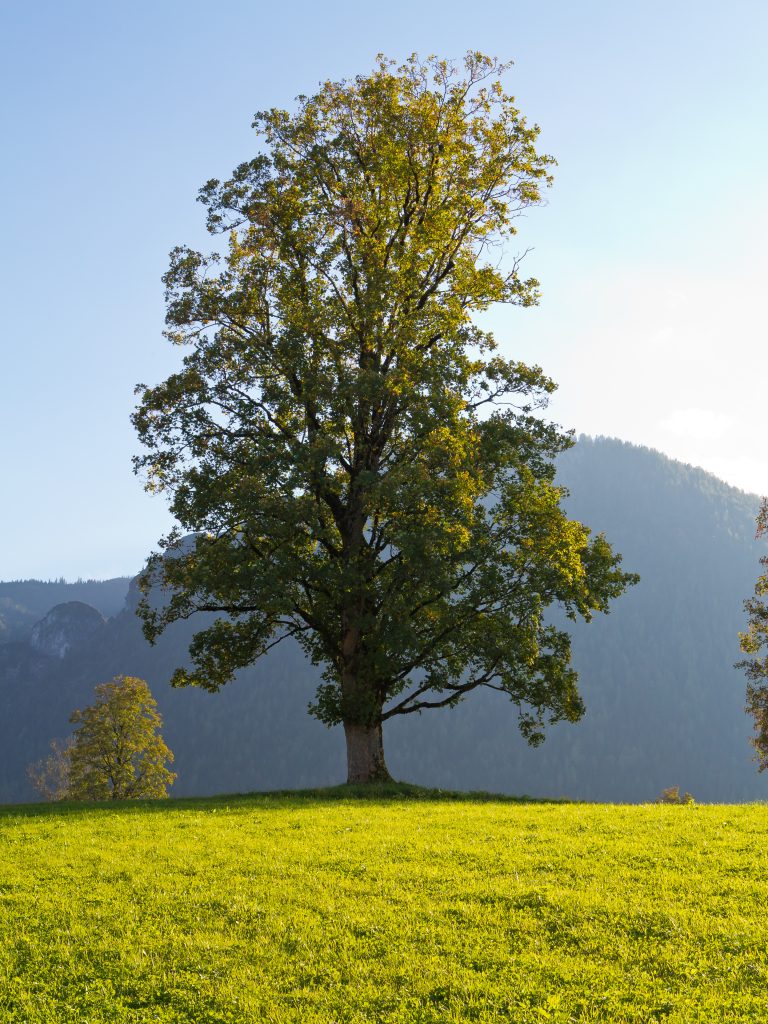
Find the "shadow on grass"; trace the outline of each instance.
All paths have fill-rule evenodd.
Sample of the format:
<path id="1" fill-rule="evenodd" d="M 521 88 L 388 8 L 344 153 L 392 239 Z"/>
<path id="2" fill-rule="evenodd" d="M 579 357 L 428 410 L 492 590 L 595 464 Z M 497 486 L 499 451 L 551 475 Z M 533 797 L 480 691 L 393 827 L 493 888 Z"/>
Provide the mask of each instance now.
<path id="1" fill-rule="evenodd" d="M 538 798 L 474 791 L 464 792 L 428 788 L 408 783 L 390 782 L 391 783 L 347 784 L 316 789 L 280 790 L 199 797 L 188 797 L 153 800 L 134 800 L 91 802 L 63 802 L 0 805 L 0 817 L 34 817 L 64 815 L 91 814 L 95 812 L 120 814 L 190 810 L 204 811 L 246 809 L 250 806 L 266 811 L 271 805 L 277 808 L 300 808 L 312 804 L 350 801 L 399 802 L 459 802 L 525 804 L 562 804 L 580 802 L 561 798 Z"/>

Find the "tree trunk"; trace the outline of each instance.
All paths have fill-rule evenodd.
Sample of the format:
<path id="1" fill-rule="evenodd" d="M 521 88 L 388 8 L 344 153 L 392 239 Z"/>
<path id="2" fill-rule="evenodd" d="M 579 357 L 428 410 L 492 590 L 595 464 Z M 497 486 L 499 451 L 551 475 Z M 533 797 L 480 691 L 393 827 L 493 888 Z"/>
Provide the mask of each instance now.
<path id="1" fill-rule="evenodd" d="M 347 751 L 348 783 L 367 783 L 392 781 L 384 759 L 382 731 L 381 723 L 371 726 L 344 722 Z"/>

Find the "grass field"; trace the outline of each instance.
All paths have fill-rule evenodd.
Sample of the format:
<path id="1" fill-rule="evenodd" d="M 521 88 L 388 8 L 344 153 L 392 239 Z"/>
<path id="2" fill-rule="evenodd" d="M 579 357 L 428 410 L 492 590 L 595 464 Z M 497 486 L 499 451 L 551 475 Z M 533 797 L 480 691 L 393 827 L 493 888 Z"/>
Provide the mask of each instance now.
<path id="1" fill-rule="evenodd" d="M 761 806 L 614 806 L 380 794 L 366 799 L 335 792 L 107 806 L 51 805 L 0 810 L 0 1021 L 29 1024 L 124 1022 L 340 1022 L 651 1022 L 768 1022 L 768 808 Z"/>

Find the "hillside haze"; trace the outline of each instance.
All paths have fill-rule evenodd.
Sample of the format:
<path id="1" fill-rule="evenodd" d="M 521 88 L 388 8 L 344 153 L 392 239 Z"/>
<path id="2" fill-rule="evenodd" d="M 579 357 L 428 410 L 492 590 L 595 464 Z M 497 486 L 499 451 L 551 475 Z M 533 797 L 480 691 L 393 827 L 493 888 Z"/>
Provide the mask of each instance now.
<path id="1" fill-rule="evenodd" d="M 551 726 L 544 746 L 530 750 L 517 732 L 515 708 L 499 693 L 475 693 L 455 711 L 435 711 L 387 723 L 384 740 L 392 775 L 429 786 L 612 801 L 654 800 L 663 788 L 678 784 L 703 802 L 764 799 L 768 780 L 756 773 L 748 740 L 752 724 L 744 713 L 744 677 L 732 665 L 739 655 L 737 632 L 744 627 L 743 599 L 752 591 L 762 548 L 753 538 L 757 498 L 727 486 L 709 474 L 671 460 L 656 452 L 613 440 L 584 438 L 559 461 L 558 480 L 570 489 L 568 513 L 605 535 L 624 556 L 624 568 L 641 573 L 641 582 L 590 625 L 573 625 L 574 659 L 588 712 L 580 723 Z M 165 719 L 164 737 L 176 755 L 177 795 L 328 785 L 344 778 L 344 744 L 340 729 L 328 730 L 305 712 L 319 676 L 296 646 L 282 645 L 214 696 L 197 690 L 172 690 L 167 683 L 174 668 L 185 661 L 187 645 L 199 623 L 176 623 L 153 649 L 143 639 L 135 611 L 137 593 L 125 580 L 75 584 L 0 583 L 0 611 L 13 633 L 0 646 L 0 802 L 33 798 L 24 774 L 26 765 L 44 754 L 51 739 L 69 734 L 69 712 L 92 701 L 93 686 L 119 673 L 147 678 Z"/>
<path id="2" fill-rule="evenodd" d="M 28 639 L 33 626 L 56 604 L 78 601 L 89 604 L 106 617 L 117 614 L 124 606 L 126 591 L 130 580 L 127 576 L 103 581 L 87 580 L 68 583 L 63 580 L 45 581 L 31 579 L 0 583 L 0 643 Z"/>

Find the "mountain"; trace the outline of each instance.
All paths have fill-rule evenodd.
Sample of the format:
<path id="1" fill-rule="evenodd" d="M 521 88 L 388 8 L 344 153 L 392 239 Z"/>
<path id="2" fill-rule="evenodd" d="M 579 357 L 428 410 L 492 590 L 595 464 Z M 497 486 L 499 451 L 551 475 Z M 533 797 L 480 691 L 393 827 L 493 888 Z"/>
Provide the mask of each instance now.
<path id="1" fill-rule="evenodd" d="M 57 604 L 78 601 L 91 605 L 106 617 L 117 614 L 124 605 L 125 597 L 130 578 L 124 577 L 101 581 L 90 580 L 67 583 L 63 580 L 54 581 L 26 580 L 0 583 L 0 643 L 27 640 L 34 624 Z"/>
<path id="2" fill-rule="evenodd" d="M 394 776 L 436 787 L 613 801 L 653 800 L 668 786 L 678 785 L 703 802 L 765 799 L 768 780 L 756 772 L 748 742 L 751 724 L 744 712 L 745 677 L 732 666 L 739 655 L 737 634 L 746 622 L 741 603 L 752 591 L 763 547 L 753 539 L 758 499 L 653 451 L 614 440 L 582 438 L 559 462 L 558 479 L 569 488 L 568 513 L 607 536 L 642 581 L 615 604 L 610 616 L 573 626 L 574 657 L 588 712 L 580 723 L 551 726 L 544 746 L 531 750 L 518 735 L 514 709 L 500 693 L 474 693 L 455 711 L 436 711 L 391 722 L 384 728 L 388 763 Z M 148 680 L 165 720 L 164 737 L 176 756 L 176 795 L 326 785 L 344 778 L 344 744 L 340 729 L 328 730 L 305 713 L 319 676 L 296 646 L 282 645 L 217 694 L 168 687 L 172 669 L 185 661 L 186 648 L 199 622 L 176 623 L 152 649 L 144 642 L 135 613 L 137 591 L 125 580 L 83 584 L 80 592 L 55 590 L 73 584 L 0 583 L 0 598 L 31 612 L 33 604 L 39 626 L 25 619 L 12 640 L 0 644 L 0 801 L 31 799 L 24 766 L 45 754 L 50 739 L 69 734 L 68 714 L 92 701 L 93 686 L 120 673 Z M 120 588 L 122 609 L 111 599 Z"/>

